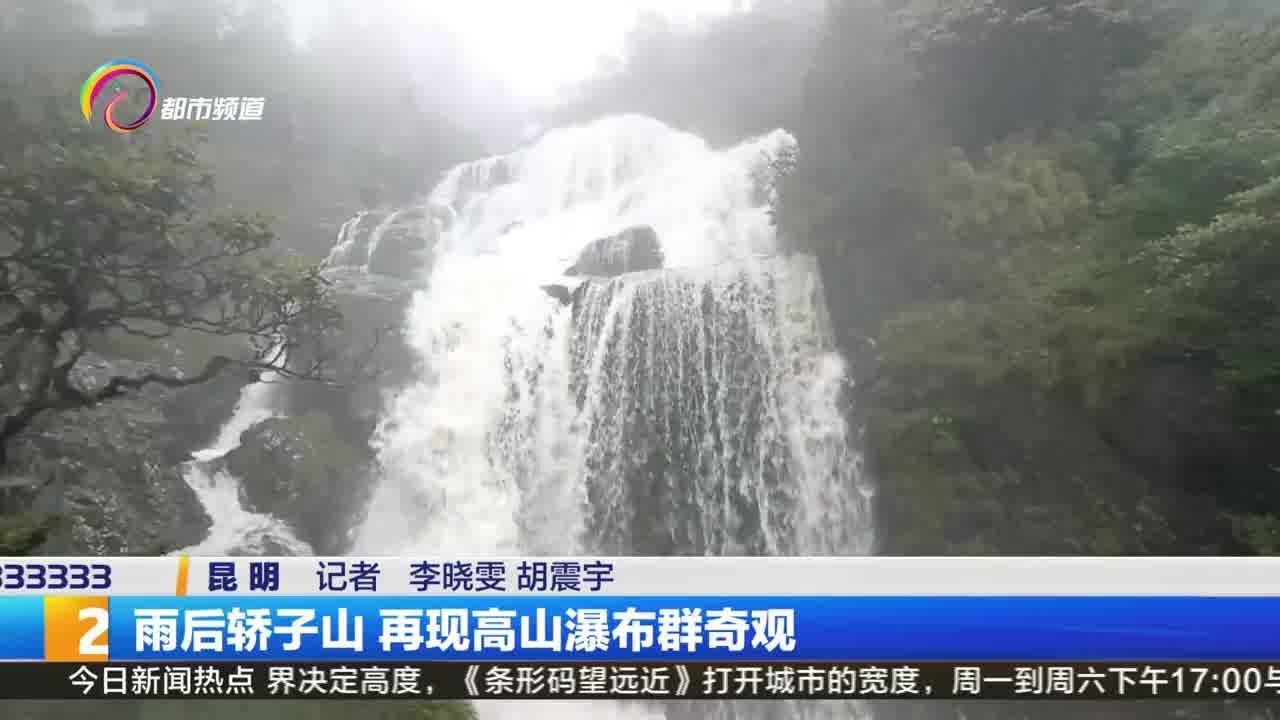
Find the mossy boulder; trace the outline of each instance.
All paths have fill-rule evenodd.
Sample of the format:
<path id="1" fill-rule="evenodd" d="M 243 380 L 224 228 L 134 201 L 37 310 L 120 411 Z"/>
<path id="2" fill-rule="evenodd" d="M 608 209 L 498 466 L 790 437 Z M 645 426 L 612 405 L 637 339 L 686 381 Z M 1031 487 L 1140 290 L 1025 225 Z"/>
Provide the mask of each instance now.
<path id="1" fill-rule="evenodd" d="M 176 393 L 152 386 L 93 407 L 41 414 L 27 431 L 11 442 L 8 461 L 0 476 L 0 515 L 10 522 L 3 541 L 32 554 L 109 555 L 152 554 L 199 543 L 211 523 L 198 498 L 184 480 L 181 465 L 197 444 L 163 412 Z M 99 387 L 112 377 L 128 377 L 156 369 L 153 365 L 92 354 L 86 355 L 72 372 L 75 385 L 89 389 Z"/>
<path id="2" fill-rule="evenodd" d="M 270 514 L 290 524 L 300 539 L 309 543 L 319 555 L 341 554 L 347 549 L 349 534 L 358 521 L 371 488 L 368 478 L 372 457 L 367 447 L 355 444 L 339 431 L 332 418 L 324 413 L 311 413 L 300 417 L 271 419 L 258 424 L 242 435 L 241 445 L 225 457 L 227 469 L 241 480 L 242 499 L 247 509 L 260 513 Z"/>
<path id="3" fill-rule="evenodd" d="M 592 241 L 580 252 L 574 264 L 563 272 L 568 276 L 614 277 L 625 273 L 660 269 L 664 266 L 665 258 L 657 233 L 652 227 L 643 225 L 627 228 L 616 234 Z"/>

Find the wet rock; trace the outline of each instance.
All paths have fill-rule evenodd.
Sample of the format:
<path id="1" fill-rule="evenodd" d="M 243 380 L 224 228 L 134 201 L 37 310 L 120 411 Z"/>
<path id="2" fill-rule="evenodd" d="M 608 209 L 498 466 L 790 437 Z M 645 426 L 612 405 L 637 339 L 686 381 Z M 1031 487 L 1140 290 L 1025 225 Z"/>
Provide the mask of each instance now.
<path id="1" fill-rule="evenodd" d="M 325 364 L 342 381 L 337 384 L 293 383 L 286 392 L 288 414 L 296 416 L 319 412 L 333 417 L 340 433 L 354 444 L 365 444 L 378 419 L 386 391 L 399 387 L 416 376 L 415 357 L 402 336 L 403 319 L 414 290 L 427 273 L 439 218 L 428 208 L 407 208 L 391 213 L 366 213 L 347 223 L 329 257 L 325 274 L 343 318 L 342 328 L 322 338 L 303 339 L 291 359 L 297 366 L 306 366 L 315 360 L 312 351 L 317 344 L 327 350 L 338 348 L 337 357 L 328 357 Z"/>
<path id="2" fill-rule="evenodd" d="M 181 427 L 176 427 L 163 410 L 175 393 L 154 386 L 110 400 L 96 407 L 40 415 L 30 429 L 11 443 L 4 490 L 0 492 L 0 512 L 54 518 L 54 525 L 27 550 L 37 554 L 106 555 L 155 554 L 194 544 L 203 539 L 211 522 L 196 495 L 183 479 L 181 465 L 194 447 Z M 86 388 L 99 387 L 112 377 L 136 375 L 154 367 L 89 354 L 77 367 L 72 381 Z"/>
<path id="3" fill-rule="evenodd" d="M 436 238 L 436 219 L 431 217 L 425 208 L 411 207 L 392 212 L 380 211 L 365 211 L 342 227 L 338 241 L 330 252 L 325 264 L 332 269 L 358 269 L 368 274 L 407 281 L 417 280 L 426 265 Z"/>
<path id="4" fill-rule="evenodd" d="M 187 447 L 196 448 L 203 447 L 215 439 L 224 422 L 233 412 L 242 389 L 250 380 L 249 373 L 240 368 L 228 368 L 206 383 L 175 390 L 164 395 L 160 409 L 169 424 L 170 429 Z"/>
<path id="5" fill-rule="evenodd" d="M 384 228 L 369 249 L 368 269 L 370 273 L 411 281 L 417 278 L 429 261 L 429 254 L 435 242 L 434 227 L 420 210 L 402 211 Z"/>
<path id="6" fill-rule="evenodd" d="M 580 284 L 572 290 L 563 285 L 556 284 L 540 286 L 544 292 L 564 306 L 572 309 L 573 317 L 576 318 L 581 310 L 583 301 L 593 282 L 589 280 Z"/>
<path id="7" fill-rule="evenodd" d="M 248 510 L 272 515 L 291 525 L 299 538 L 308 543 L 321 555 L 341 554 L 347 550 L 349 532 L 355 527 L 370 493 L 369 472 L 372 456 L 366 447 L 357 447 L 339 432 L 332 418 L 321 412 L 299 417 L 271 419 L 258 424 L 242 435 L 241 445 L 226 456 L 226 469 L 241 480 L 242 500 Z"/>
<path id="8" fill-rule="evenodd" d="M 285 393 L 288 414 L 298 416 L 317 412 L 327 414 L 333 418 L 341 434 L 355 444 L 363 443 L 371 435 L 383 406 L 385 391 L 401 386 L 415 377 L 416 356 L 408 346 L 402 331 L 403 317 L 412 292 L 408 285 L 388 281 L 372 283 L 369 276 L 347 276 L 335 284 L 335 298 L 343 319 L 343 328 L 323 340 L 327 347 L 335 347 L 339 350 L 329 364 L 343 382 L 335 384 L 304 382 L 288 383 Z M 312 360 L 306 353 L 310 347 L 304 344 L 294 359 L 302 367 Z"/>
<path id="9" fill-rule="evenodd" d="M 554 285 L 544 285 L 540 288 L 554 299 L 567 306 L 572 304 L 573 297 L 571 292 L 565 285 L 552 284 Z"/>
<path id="10" fill-rule="evenodd" d="M 280 557 L 309 556 L 315 554 L 312 550 L 307 548 L 291 538 L 278 536 L 270 532 L 261 531 L 246 534 L 234 545 L 226 550 L 226 555 L 234 557 Z"/>
<path id="11" fill-rule="evenodd" d="M 374 231 L 387 217 L 386 212 L 374 211 L 363 211 L 341 227 L 337 242 L 331 250 L 326 262 L 329 267 L 364 267 L 369 261 L 370 240 Z"/>
<path id="12" fill-rule="evenodd" d="M 580 252 L 576 262 L 563 272 L 568 276 L 614 277 L 625 273 L 659 269 L 663 267 L 665 259 L 656 231 L 651 226 L 635 226 L 624 230 L 615 235 L 598 239 L 590 243 Z"/>

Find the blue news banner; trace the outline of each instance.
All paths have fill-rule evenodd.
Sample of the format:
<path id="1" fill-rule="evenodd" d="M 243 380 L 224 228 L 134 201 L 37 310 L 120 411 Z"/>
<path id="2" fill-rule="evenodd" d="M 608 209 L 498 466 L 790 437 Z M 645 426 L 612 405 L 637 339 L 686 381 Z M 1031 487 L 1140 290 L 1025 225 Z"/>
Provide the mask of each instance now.
<path id="1" fill-rule="evenodd" d="M 108 599 L 108 657 L 113 661 L 697 661 L 949 662 L 954 661 L 1280 661 L 1280 597 L 899 597 L 449 596 L 214 596 L 146 597 L 115 596 Z M 0 597 L 0 660 L 46 660 L 43 597 Z"/>
<path id="2" fill-rule="evenodd" d="M 166 697 L 517 699 L 609 697 L 659 699 L 1060 699 L 1280 697 L 1280 597 L 1034 597 L 376 596 L 238 596 L 0 597 L 0 661 L 0 699 L 35 697 L 137 698 Z"/>

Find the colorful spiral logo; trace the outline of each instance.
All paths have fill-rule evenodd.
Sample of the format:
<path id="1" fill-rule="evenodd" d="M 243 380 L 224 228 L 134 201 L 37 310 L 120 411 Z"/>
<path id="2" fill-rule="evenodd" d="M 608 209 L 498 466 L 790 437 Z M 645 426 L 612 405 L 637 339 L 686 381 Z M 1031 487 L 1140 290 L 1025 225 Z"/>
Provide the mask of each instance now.
<path id="1" fill-rule="evenodd" d="M 86 80 L 82 88 L 80 103 L 82 112 L 87 122 L 92 122 L 93 107 L 98 98 L 107 87 L 114 88 L 115 94 L 106 106 L 104 113 L 105 124 L 112 130 L 119 133 L 127 133 L 139 129 L 149 121 L 156 108 L 159 98 L 159 85 L 152 70 L 142 62 L 126 59 L 117 59 L 106 63 L 93 72 Z M 127 97 L 127 93 L 119 87 L 119 80 L 127 76 L 140 78 L 146 86 L 150 96 L 145 109 L 135 121 L 127 123 L 119 123 L 115 116 L 115 107 Z"/>

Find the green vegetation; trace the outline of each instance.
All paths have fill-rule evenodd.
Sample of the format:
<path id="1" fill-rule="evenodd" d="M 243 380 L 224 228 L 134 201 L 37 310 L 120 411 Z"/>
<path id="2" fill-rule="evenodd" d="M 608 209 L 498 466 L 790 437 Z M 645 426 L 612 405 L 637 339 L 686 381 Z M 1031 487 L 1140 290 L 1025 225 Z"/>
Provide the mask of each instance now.
<path id="1" fill-rule="evenodd" d="M 76 123 L 72 107 L 59 107 L 60 95 L 43 95 L 28 84 L 0 89 L 7 98 L 0 119 L 10 130 L 0 148 L 0 265 L 5 283 L 0 290 L 0 335 L 4 340 L 0 387 L 7 407 L 0 421 L 0 465 L 4 460 L 3 444 L 24 431 L 41 412 L 89 407 L 151 383 L 177 387 L 205 382 L 233 362 L 312 378 L 323 370 L 319 364 L 299 370 L 285 363 L 286 353 L 337 328 L 341 319 L 316 269 L 267 252 L 276 238 L 265 218 L 247 213 L 210 212 L 204 198 L 213 183 L 191 142 L 159 136 L 119 138 Z M 112 332 L 151 341 L 169 339 L 178 331 L 237 340 L 250 346 L 239 354 L 214 354 L 199 371 L 186 375 L 159 370 L 143 375 L 113 378 L 91 390 L 72 381 L 72 372 L 95 340 Z"/>
<path id="2" fill-rule="evenodd" d="M 868 336 L 876 340 L 874 371 L 863 389 L 875 464 L 883 483 L 887 552 L 1027 554 L 1271 553 L 1280 537 L 1280 463 L 1274 441 L 1280 430 L 1280 21 L 1240 4 L 1118 3 L 985 0 L 969 2 L 840 3 L 817 58 L 801 149 L 777 212 L 782 229 L 801 247 L 818 252 L 832 287 L 832 305 L 845 337 Z M 869 18 L 895 30 L 875 52 L 894 72 L 865 73 Z M 848 99 L 890 96 L 895 104 L 853 103 Z M 805 157 L 805 148 L 820 148 L 821 159 Z"/>
<path id="3" fill-rule="evenodd" d="M 0 515 L 0 556 L 25 556 L 43 543 L 50 527 L 51 519 L 42 516 L 31 514 Z"/>

